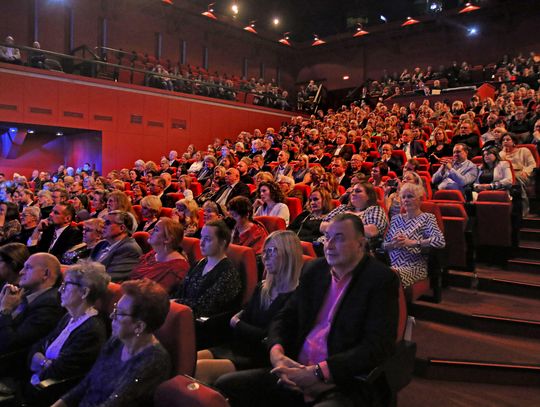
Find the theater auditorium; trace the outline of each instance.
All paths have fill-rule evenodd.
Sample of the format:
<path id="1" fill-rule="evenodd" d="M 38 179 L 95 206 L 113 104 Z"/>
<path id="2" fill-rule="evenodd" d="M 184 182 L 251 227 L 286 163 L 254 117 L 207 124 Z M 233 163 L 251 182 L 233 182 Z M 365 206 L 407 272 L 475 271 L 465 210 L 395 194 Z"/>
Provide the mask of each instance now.
<path id="1" fill-rule="evenodd" d="M 241 406 L 400 407 L 434 406 L 531 407 L 540 405 L 540 137 L 540 4 L 534 0 L 376 0 L 331 2 L 324 0 L 88 0 L 2 0 L 0 12 L 0 406 L 233 407 Z"/>

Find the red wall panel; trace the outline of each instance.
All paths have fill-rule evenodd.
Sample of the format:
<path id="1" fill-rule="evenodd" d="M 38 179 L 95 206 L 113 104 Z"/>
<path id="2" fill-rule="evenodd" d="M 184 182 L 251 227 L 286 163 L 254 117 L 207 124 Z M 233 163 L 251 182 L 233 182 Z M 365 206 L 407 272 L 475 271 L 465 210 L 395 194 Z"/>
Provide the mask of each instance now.
<path id="1" fill-rule="evenodd" d="M 288 114 L 235 103 L 179 94 L 67 75 L 60 75 L 30 68 L 7 65 L 13 71 L 18 71 L 17 75 L 0 70 L 0 87 L 0 96 L 11 103 L 16 103 L 23 115 L 0 109 L 0 121 L 41 124 L 102 131 L 101 142 L 83 137 L 76 143 L 72 140 L 69 148 L 60 145 L 60 141 L 70 136 L 59 137 L 47 151 L 48 157 L 43 163 L 32 155 L 33 162 L 39 162 L 41 168 L 48 169 L 52 162 L 56 164 L 63 162 L 72 166 L 78 166 L 85 155 L 84 150 L 89 150 L 94 157 L 101 151 L 104 173 L 116 168 L 131 167 L 137 158 L 157 161 L 172 148 L 182 152 L 190 144 L 195 144 L 198 149 L 205 150 L 215 137 L 236 139 L 236 135 L 242 130 L 252 131 L 256 127 L 263 129 L 269 126 L 278 127 L 281 121 L 289 118 Z M 85 119 L 65 118 L 63 111 L 67 110 L 86 114 Z M 37 113 L 27 113 L 30 107 L 49 110 L 53 113 L 47 116 Z M 184 121 L 185 129 L 172 128 L 172 122 Z M 131 123 L 132 114 L 142 116 L 140 124 Z M 0 166 L 17 167 L 17 162 L 4 163 L 1 159 Z M 163 127 L 148 125 L 151 121 L 163 123 Z M 25 159 L 29 168 L 35 164 Z M 90 147 L 91 141 L 99 145 Z"/>
<path id="2" fill-rule="evenodd" d="M 13 75 L 8 73 L 3 73 L 0 77 L 0 103 L 5 106 L 1 109 L 3 118 L 4 116 L 6 121 L 23 122 L 24 112 L 24 92 L 21 91 L 24 87 L 24 78 L 17 75 Z M 0 65 L 6 66 L 8 65 L 1 64 Z"/>

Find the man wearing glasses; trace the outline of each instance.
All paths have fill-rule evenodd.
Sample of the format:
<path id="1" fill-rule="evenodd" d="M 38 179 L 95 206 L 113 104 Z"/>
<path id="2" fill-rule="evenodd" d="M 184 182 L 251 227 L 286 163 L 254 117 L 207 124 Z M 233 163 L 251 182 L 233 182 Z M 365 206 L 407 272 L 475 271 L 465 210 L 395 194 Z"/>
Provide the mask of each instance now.
<path id="1" fill-rule="evenodd" d="M 105 218 L 105 225 L 103 233 L 104 240 L 97 244 L 90 255 L 91 259 L 104 265 L 113 282 L 123 281 L 127 279 L 135 264 L 137 264 L 142 253 L 141 249 L 135 240 L 130 235 L 133 225 L 132 217 L 125 211 L 111 211 Z"/>

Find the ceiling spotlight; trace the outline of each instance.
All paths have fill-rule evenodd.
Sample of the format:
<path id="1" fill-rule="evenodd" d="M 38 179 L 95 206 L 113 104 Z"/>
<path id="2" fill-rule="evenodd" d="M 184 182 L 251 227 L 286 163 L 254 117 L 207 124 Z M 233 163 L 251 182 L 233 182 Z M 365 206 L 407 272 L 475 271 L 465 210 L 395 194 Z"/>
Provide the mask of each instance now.
<path id="1" fill-rule="evenodd" d="M 467 35 L 469 36 L 473 36 L 477 35 L 479 31 L 477 27 L 469 27 L 467 30 Z"/>
<path id="2" fill-rule="evenodd" d="M 364 30 L 362 25 L 360 24 L 359 23 L 356 30 L 356 34 L 355 32 L 354 37 L 360 37 L 368 34 L 370 33 L 365 30 Z"/>
<path id="3" fill-rule="evenodd" d="M 317 34 L 314 34 L 314 42 L 313 40 L 312 46 L 316 46 L 321 45 L 326 43 L 325 41 L 320 39 Z"/>
<path id="4" fill-rule="evenodd" d="M 345 75 L 341 78 L 344 80 L 349 80 L 350 78 L 350 76 L 349 75 Z"/>
<path id="5" fill-rule="evenodd" d="M 217 20 L 217 17 L 215 16 L 213 6 L 216 3 L 212 3 L 208 5 L 207 11 L 200 13 L 204 16 L 215 20 Z"/>
<path id="6" fill-rule="evenodd" d="M 459 11 L 459 13 L 466 13 L 478 10 L 480 7 L 469 2 L 470 3 L 466 3 L 464 8 Z"/>
<path id="7" fill-rule="evenodd" d="M 280 21 L 279 18 L 274 18 L 273 21 L 273 25 L 275 26 L 279 25 Z"/>
<path id="8" fill-rule="evenodd" d="M 236 16 L 239 12 L 239 8 L 237 3 L 234 3 L 231 7 L 231 9 L 234 15 Z"/>
<path id="9" fill-rule="evenodd" d="M 171 0 L 162 0 L 162 3 L 166 5 L 173 5 L 173 1 Z"/>
<path id="10" fill-rule="evenodd" d="M 63 136 L 64 135 L 63 132 L 59 131 L 57 133 L 56 131 L 56 136 Z"/>
<path id="11" fill-rule="evenodd" d="M 11 133 L 15 133 L 19 130 L 16 128 L 9 128 L 9 132 Z"/>
<path id="12" fill-rule="evenodd" d="M 255 20 L 252 20 L 245 28 L 244 26 L 244 30 L 245 30 L 254 34 L 257 34 L 257 31 L 255 29 Z"/>
<path id="13" fill-rule="evenodd" d="M 438 0 L 428 0 L 427 2 L 427 6 L 428 12 L 433 13 L 438 13 L 442 12 L 443 8 L 443 4 L 442 1 Z"/>
<path id="14" fill-rule="evenodd" d="M 381 21 L 384 21 L 382 22 L 387 23 L 387 19 L 384 15 L 380 15 L 380 17 L 379 17 Z"/>
<path id="15" fill-rule="evenodd" d="M 283 38 L 282 38 L 278 41 L 282 44 L 289 46 L 291 46 L 290 39 L 290 35 L 289 37 L 290 32 L 287 32 L 283 34 Z"/>
<path id="16" fill-rule="evenodd" d="M 27 132 L 27 134 L 33 134 L 36 132 L 34 130 L 30 129 L 28 129 Z"/>
<path id="17" fill-rule="evenodd" d="M 407 17 L 407 18 L 403 24 L 401 25 L 402 27 L 407 26 L 413 25 L 419 23 L 419 21 L 411 17 Z"/>

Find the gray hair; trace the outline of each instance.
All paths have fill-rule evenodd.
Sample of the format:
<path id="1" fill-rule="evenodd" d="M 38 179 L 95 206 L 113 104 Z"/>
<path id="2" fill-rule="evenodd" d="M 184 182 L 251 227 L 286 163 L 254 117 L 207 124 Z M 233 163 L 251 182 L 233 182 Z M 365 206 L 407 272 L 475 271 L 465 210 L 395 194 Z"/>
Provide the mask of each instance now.
<path id="1" fill-rule="evenodd" d="M 102 264 L 97 262 L 86 260 L 81 260 L 76 264 L 69 267 L 66 271 L 65 276 L 69 276 L 76 280 L 76 282 L 89 289 L 89 291 L 86 300 L 91 306 L 100 298 L 106 294 L 108 285 L 111 280 L 110 276 L 106 271 L 106 267 Z"/>

